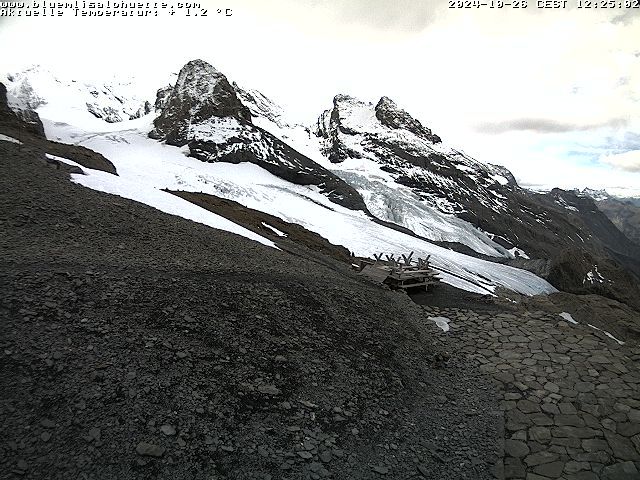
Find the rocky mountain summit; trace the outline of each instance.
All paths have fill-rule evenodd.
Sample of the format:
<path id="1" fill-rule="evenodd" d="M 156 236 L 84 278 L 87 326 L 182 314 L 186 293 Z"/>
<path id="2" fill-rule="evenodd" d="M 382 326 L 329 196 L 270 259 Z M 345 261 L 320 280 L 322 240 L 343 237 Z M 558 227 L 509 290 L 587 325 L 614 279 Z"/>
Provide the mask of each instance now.
<path id="1" fill-rule="evenodd" d="M 382 170 L 391 174 L 398 184 L 410 187 L 421 199 L 437 204 L 440 209 L 448 213 L 461 213 L 466 210 L 462 199 L 467 197 L 478 198 L 488 207 L 500 211 L 504 210 L 501 198 L 495 194 L 504 187 L 513 188 L 516 184 L 512 175 L 506 168 L 480 163 L 459 152 L 442 145 L 440 138 L 404 111 L 397 108 L 394 102 L 383 96 L 376 105 L 345 95 L 337 95 L 334 99 L 332 108 L 324 112 L 317 121 L 315 133 L 322 141 L 322 152 L 334 163 L 340 163 L 348 159 L 363 158 L 380 165 Z"/>
<path id="2" fill-rule="evenodd" d="M 351 186 L 326 169 L 322 167 L 263 129 L 252 124 L 252 113 L 238 98 L 237 92 L 224 75 L 209 64 L 200 60 L 188 62 L 181 70 L 176 83 L 168 94 L 163 90 L 159 92 L 157 104 L 161 112 L 154 122 L 154 130 L 149 134 L 151 138 L 162 140 L 171 145 L 188 146 L 190 155 L 205 162 L 253 163 L 279 177 L 296 184 L 315 185 L 333 201 L 350 209 L 367 210 L 361 197 Z"/>
<path id="3" fill-rule="evenodd" d="M 174 86 L 170 91 L 160 90 L 159 97 L 164 99 L 159 102 L 160 114 L 154 121 L 155 128 L 149 135 L 153 138 L 162 139 L 171 145 L 182 146 L 187 144 L 199 132 L 206 133 L 207 125 L 213 130 L 218 124 L 217 120 L 233 119 L 239 123 L 243 122 L 250 123 L 251 117 L 249 110 L 239 100 L 234 89 L 223 74 L 209 64 L 201 60 L 194 60 L 185 65 L 181 70 Z"/>
<path id="4" fill-rule="evenodd" d="M 390 98 L 383 96 L 376 105 L 375 109 L 376 117 L 383 126 L 394 129 L 403 129 L 427 140 L 435 144 L 442 141 L 437 135 L 433 134 L 431 130 L 425 127 L 417 120 L 413 118 L 410 114 L 403 110 L 398 108 L 396 104 Z"/>

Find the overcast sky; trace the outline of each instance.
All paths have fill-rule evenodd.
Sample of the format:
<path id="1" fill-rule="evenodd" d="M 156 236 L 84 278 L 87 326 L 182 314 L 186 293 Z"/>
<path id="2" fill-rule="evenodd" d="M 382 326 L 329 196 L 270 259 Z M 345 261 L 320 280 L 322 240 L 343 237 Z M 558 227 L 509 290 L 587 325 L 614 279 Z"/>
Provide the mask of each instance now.
<path id="1" fill-rule="evenodd" d="M 483 161 L 507 165 L 523 185 L 636 189 L 640 193 L 640 9 L 577 9 L 577 0 L 568 1 L 565 9 L 540 9 L 530 0 L 526 9 L 502 8 L 449 9 L 449 1 L 384 0 L 231 0 L 224 2 L 200 2 L 210 15 L 204 17 L 162 14 L 158 17 L 113 19 L 75 18 L 71 11 L 61 18 L 0 19 L 0 70 L 16 70 L 29 64 L 39 63 L 74 72 L 83 79 L 111 75 L 140 77 L 152 93 L 188 60 L 203 57 L 242 86 L 259 89 L 301 120 L 310 123 L 330 104 L 335 93 L 346 93 L 374 102 L 384 94 L 436 132 L 447 143 Z M 232 16 L 215 13 L 217 8 L 232 8 Z"/>

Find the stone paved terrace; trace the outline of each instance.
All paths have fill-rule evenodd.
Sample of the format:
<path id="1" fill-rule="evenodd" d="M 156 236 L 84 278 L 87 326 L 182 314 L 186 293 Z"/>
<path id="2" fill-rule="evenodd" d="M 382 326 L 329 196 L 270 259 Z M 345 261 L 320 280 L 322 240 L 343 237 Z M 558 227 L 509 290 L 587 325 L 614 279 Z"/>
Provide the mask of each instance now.
<path id="1" fill-rule="evenodd" d="M 440 339 L 451 351 L 477 362 L 498 384 L 504 411 L 504 460 L 496 466 L 497 478 L 535 480 L 557 479 L 576 480 L 640 480 L 640 347 L 621 344 L 585 324 L 572 324 L 557 315 L 544 312 L 504 313 L 485 314 L 463 309 L 430 307 L 424 306 L 427 316 L 444 316 L 451 320 L 449 333 L 438 330 Z"/>

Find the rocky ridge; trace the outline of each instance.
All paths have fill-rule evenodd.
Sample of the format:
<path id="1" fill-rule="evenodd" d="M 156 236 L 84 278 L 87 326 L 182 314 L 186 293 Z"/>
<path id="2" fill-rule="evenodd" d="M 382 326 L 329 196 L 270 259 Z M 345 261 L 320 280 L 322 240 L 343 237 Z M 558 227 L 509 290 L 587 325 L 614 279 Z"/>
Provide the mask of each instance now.
<path id="1" fill-rule="evenodd" d="M 247 162 L 256 164 L 277 176 L 293 183 L 305 185 L 315 185 L 334 202 L 351 209 L 366 211 L 366 206 L 358 193 L 341 179 L 266 131 L 252 124 L 250 111 L 239 99 L 235 89 L 222 74 L 206 62 L 195 60 L 185 65 L 180 72 L 176 83 L 168 96 L 165 91 L 159 93 L 157 104 L 162 108 L 154 123 L 155 129 L 150 133 L 150 137 L 178 146 L 188 145 L 190 155 L 203 161 L 236 163 Z"/>
<path id="2" fill-rule="evenodd" d="M 383 95 L 375 107 L 375 115 L 382 125 L 394 129 L 402 129 L 412 133 L 434 144 L 441 143 L 441 139 L 438 135 L 433 134 L 431 130 L 423 126 L 419 121 L 415 119 L 407 112 L 398 108 L 396 104 L 389 98 Z"/>

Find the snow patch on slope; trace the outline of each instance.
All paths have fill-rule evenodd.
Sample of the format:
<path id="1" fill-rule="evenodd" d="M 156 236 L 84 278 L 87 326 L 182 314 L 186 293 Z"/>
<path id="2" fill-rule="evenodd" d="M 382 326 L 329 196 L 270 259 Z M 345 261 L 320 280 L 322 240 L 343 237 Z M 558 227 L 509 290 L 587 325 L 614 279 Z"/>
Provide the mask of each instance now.
<path id="1" fill-rule="evenodd" d="M 588 282 L 592 284 L 599 283 L 604 283 L 605 281 L 604 277 L 602 276 L 598 270 L 598 269 L 597 265 L 594 265 L 592 269 L 586 273 L 585 277 L 583 280 L 583 284 L 587 283 Z"/>
<path id="2" fill-rule="evenodd" d="M 47 154 L 48 158 L 81 168 L 84 173 L 71 175 L 73 181 L 86 187 L 130 199 L 153 207 L 163 212 L 190 220 L 218 229 L 234 233 L 274 248 L 278 248 L 273 242 L 227 219 L 195 205 L 181 198 L 153 187 L 149 185 L 101 171 L 87 168 L 71 160 L 65 158 Z"/>
<path id="3" fill-rule="evenodd" d="M 571 314 L 567 312 L 563 312 L 559 314 L 559 316 L 570 323 L 574 324 L 578 324 L 578 322 L 574 320 Z"/>
<path id="4" fill-rule="evenodd" d="M 624 345 L 626 343 L 618 339 L 610 333 L 599 328 L 591 324 L 588 324 L 588 326 L 596 330 L 601 332 L 606 336 L 611 339 L 615 341 L 620 345 Z"/>
<path id="5" fill-rule="evenodd" d="M 267 228 L 277 235 L 281 237 L 285 237 L 289 236 L 285 233 L 268 224 L 264 222 L 261 222 L 262 226 L 263 226 L 266 228 Z"/>
<path id="6" fill-rule="evenodd" d="M 440 328 L 442 331 L 447 332 L 450 330 L 450 325 L 449 327 L 450 319 L 446 317 L 437 316 L 439 317 L 428 317 L 428 320 L 430 320 L 434 322 L 436 326 Z"/>
<path id="7" fill-rule="evenodd" d="M 4 141 L 18 144 L 22 144 L 22 142 L 12 137 L 2 134 L 0 134 L 0 141 Z"/>

